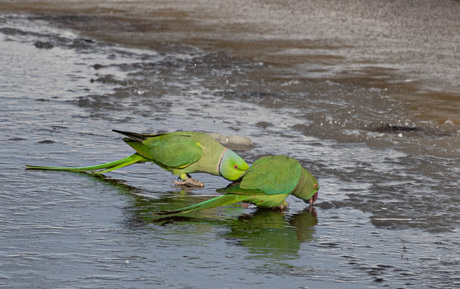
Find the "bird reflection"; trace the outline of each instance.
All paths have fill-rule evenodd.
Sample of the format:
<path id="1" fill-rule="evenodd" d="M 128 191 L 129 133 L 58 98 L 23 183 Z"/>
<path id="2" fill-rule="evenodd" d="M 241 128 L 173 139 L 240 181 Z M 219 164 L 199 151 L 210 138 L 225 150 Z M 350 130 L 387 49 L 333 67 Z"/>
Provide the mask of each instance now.
<path id="1" fill-rule="evenodd" d="M 155 221 L 154 212 L 186 206 L 209 199 L 211 197 L 199 194 L 194 191 L 186 191 L 183 187 L 180 191 L 152 192 L 131 186 L 119 180 L 103 177 L 89 176 L 114 188 L 121 194 L 129 196 L 128 205 L 124 207 L 126 218 L 125 224 L 132 229 L 146 226 L 171 224 L 175 222 L 190 223 L 194 225 L 197 234 L 213 231 L 212 227 L 218 226 L 229 229 L 218 234 L 230 244 L 246 248 L 251 257 L 274 260 L 283 260 L 299 258 L 298 252 L 302 243 L 312 240 L 315 232 L 315 226 L 318 222 L 316 211 L 310 207 L 302 211 L 293 213 L 267 209 L 249 209 L 243 206 L 236 206 L 216 208 L 198 212 L 188 217 L 175 218 L 168 220 L 164 220 L 160 223 Z"/>
<path id="2" fill-rule="evenodd" d="M 250 254 L 260 258 L 265 258 L 275 260 L 281 260 L 297 258 L 301 243 L 312 240 L 315 231 L 314 226 L 318 223 L 315 211 L 305 210 L 295 214 L 286 216 L 278 211 L 266 209 L 259 209 L 254 212 L 240 217 L 229 224 L 231 231 L 223 236 L 231 243 L 247 248 Z"/>

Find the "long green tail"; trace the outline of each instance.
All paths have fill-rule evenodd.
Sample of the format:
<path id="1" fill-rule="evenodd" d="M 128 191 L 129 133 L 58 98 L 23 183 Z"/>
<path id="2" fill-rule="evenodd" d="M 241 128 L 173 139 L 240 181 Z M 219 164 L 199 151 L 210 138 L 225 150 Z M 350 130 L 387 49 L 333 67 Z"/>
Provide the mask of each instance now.
<path id="1" fill-rule="evenodd" d="M 125 158 L 110 162 L 98 165 L 91 166 L 77 167 L 60 167 L 42 166 L 38 166 L 26 165 L 26 169 L 47 170 L 63 171 L 78 172 L 91 172 L 95 174 L 101 174 L 105 173 L 136 163 L 146 162 L 149 160 L 136 153 L 132 155 Z"/>
<path id="2" fill-rule="evenodd" d="M 181 216 L 195 211 L 212 208 L 235 203 L 246 200 L 244 195 L 229 194 L 219 196 L 203 202 L 193 205 L 179 209 L 170 211 L 164 211 L 154 214 L 157 219 L 167 218 Z"/>

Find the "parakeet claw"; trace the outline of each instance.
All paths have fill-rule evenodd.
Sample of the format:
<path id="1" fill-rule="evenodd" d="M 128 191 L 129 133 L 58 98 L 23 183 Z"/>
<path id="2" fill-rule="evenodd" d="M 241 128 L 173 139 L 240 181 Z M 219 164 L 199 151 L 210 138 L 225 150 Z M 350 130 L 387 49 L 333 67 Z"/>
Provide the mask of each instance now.
<path id="1" fill-rule="evenodd" d="M 174 184 L 178 186 L 198 187 L 204 187 L 204 184 L 201 182 L 189 177 L 189 178 L 186 179 L 182 181 L 174 181 Z"/>

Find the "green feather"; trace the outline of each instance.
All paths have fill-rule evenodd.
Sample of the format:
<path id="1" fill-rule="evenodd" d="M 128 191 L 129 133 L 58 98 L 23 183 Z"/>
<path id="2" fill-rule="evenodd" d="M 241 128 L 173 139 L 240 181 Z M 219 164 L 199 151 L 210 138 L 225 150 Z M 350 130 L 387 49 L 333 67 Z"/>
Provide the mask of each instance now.
<path id="1" fill-rule="evenodd" d="M 83 172 L 100 170 L 105 169 L 98 174 L 107 172 L 130 165 L 135 163 L 148 161 L 148 160 L 136 153 L 132 155 L 122 159 L 102 164 L 92 166 L 74 167 L 62 167 L 44 166 L 40 166 L 26 165 L 26 169 L 49 170 L 60 171 L 79 172 Z"/>
<path id="2" fill-rule="evenodd" d="M 187 214 L 196 211 L 213 208 L 221 206 L 228 205 L 239 202 L 244 200 L 244 196 L 236 195 L 232 195 L 222 195 L 200 203 L 186 207 L 176 210 L 168 211 L 164 211 L 154 214 L 160 218 L 167 218 Z"/>
<path id="3" fill-rule="evenodd" d="M 180 168 L 191 164 L 199 160 L 202 156 L 202 149 L 198 139 L 202 138 L 201 134 L 196 134 L 192 138 L 193 132 L 178 132 L 163 134 L 142 134 L 113 130 L 129 137 L 122 139 L 141 155 L 148 159 L 154 160 L 156 163 L 165 168 Z"/>
<path id="4" fill-rule="evenodd" d="M 201 144 L 198 139 L 189 136 L 175 135 L 166 135 L 158 137 L 157 139 L 149 139 L 145 142 L 149 149 L 155 161 L 162 164 L 167 167 L 174 168 L 180 168 L 194 163 L 202 158 L 203 149 L 201 148 Z"/>
<path id="5" fill-rule="evenodd" d="M 297 161 L 289 157 L 282 155 L 277 156 L 268 156 L 258 159 L 249 169 L 246 175 L 244 176 L 240 186 L 243 189 L 257 189 L 268 195 L 277 194 L 281 194 L 292 191 L 295 187 L 300 179 L 302 167 Z"/>

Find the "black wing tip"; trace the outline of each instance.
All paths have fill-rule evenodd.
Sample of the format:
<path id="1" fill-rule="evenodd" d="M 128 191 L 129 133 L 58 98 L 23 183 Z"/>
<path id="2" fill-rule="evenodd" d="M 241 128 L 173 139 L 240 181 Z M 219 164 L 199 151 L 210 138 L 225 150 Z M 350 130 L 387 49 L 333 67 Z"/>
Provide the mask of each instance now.
<path id="1" fill-rule="evenodd" d="M 133 132 L 124 131 L 113 129 L 112 131 L 122 134 L 128 137 L 132 140 L 143 142 L 146 138 L 146 136 L 142 134 Z"/>
<path id="2" fill-rule="evenodd" d="M 115 129 L 112 129 L 113 132 L 116 132 L 124 135 L 128 135 L 133 134 L 133 132 L 123 131 Z"/>

